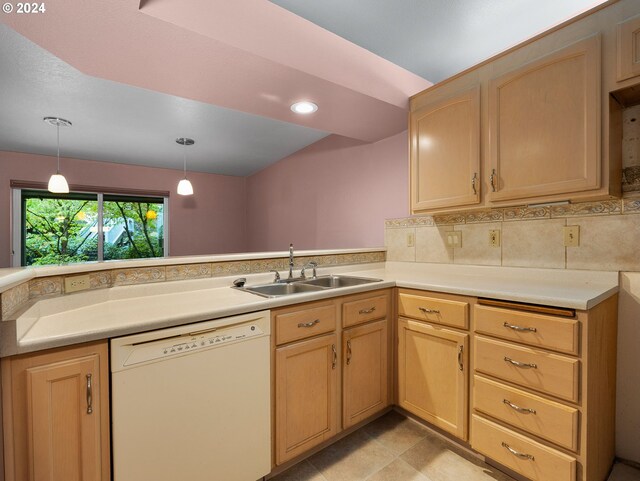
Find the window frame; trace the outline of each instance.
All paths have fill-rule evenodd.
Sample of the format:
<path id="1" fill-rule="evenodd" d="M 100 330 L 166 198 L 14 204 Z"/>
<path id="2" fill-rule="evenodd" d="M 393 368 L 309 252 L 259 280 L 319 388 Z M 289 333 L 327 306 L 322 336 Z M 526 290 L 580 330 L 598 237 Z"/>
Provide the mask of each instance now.
<path id="1" fill-rule="evenodd" d="M 124 189 L 115 189 L 80 186 L 70 186 L 70 194 L 85 195 L 96 195 L 98 214 L 97 224 L 98 252 L 98 259 L 81 263 L 86 264 L 104 261 L 103 206 L 105 195 L 110 201 L 109 197 L 122 198 L 157 200 L 163 199 L 163 256 L 158 258 L 165 258 L 170 256 L 169 250 L 170 246 L 169 239 L 169 192 L 148 192 L 136 190 L 128 191 Z M 11 267 L 29 267 L 22 264 L 24 254 L 23 247 L 25 242 L 23 202 L 23 191 L 33 192 L 38 191 L 49 193 L 43 184 L 15 181 L 11 181 L 11 236 L 12 240 L 11 253 Z M 146 258 L 127 259 L 127 260 L 146 259 Z M 49 196 L 56 198 L 56 193 Z M 124 259 L 112 259 L 115 261 Z"/>

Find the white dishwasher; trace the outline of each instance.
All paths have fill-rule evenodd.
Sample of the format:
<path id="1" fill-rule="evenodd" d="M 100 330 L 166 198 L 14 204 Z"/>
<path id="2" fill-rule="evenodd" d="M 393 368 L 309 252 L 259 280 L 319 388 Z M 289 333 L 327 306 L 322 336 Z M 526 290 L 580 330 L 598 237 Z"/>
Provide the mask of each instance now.
<path id="1" fill-rule="evenodd" d="M 256 481 L 271 471 L 270 398 L 270 311 L 254 313 L 112 339 L 111 344 L 112 441 L 114 481 Z"/>

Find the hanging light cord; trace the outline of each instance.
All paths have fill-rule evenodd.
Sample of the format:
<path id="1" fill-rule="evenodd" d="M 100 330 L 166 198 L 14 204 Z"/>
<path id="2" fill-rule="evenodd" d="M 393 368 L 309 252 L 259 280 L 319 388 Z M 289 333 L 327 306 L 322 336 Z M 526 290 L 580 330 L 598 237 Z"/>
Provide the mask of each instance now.
<path id="1" fill-rule="evenodd" d="M 186 180 L 186 150 L 187 146 L 186 141 L 183 145 L 183 159 L 184 163 L 183 164 L 184 177 Z"/>
<path id="2" fill-rule="evenodd" d="M 57 130 L 57 170 L 56 174 L 60 174 L 60 142 L 59 138 L 60 126 L 60 121 L 56 122 Z"/>

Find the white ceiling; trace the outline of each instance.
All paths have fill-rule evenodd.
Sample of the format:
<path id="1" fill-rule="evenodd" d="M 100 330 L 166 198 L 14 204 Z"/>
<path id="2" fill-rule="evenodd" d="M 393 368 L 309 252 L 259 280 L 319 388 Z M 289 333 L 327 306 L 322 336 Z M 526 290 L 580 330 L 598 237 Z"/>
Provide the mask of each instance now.
<path id="1" fill-rule="evenodd" d="M 147 90 L 85 75 L 7 27 L 0 25 L 0 150 L 55 155 L 56 130 L 41 120 L 46 116 L 57 116 L 70 120 L 74 126 L 61 129 L 61 156 L 112 162 L 181 169 L 183 148 L 174 141 L 179 137 L 191 137 L 197 142 L 187 150 L 189 170 L 238 176 L 249 175 L 326 136 L 326 132 Z"/>
<path id="2" fill-rule="evenodd" d="M 447 78 L 586 10 L 606 0 L 347 0 L 269 0 L 274 3 L 430 81 L 436 83 Z"/>
<path id="3" fill-rule="evenodd" d="M 0 150 L 55 155 L 55 129 L 41 121 L 43 116 L 57 116 L 72 120 L 73 128 L 61 130 L 61 155 L 68 157 L 180 169 L 182 164 L 182 150 L 175 142 L 176 137 L 192 137 L 197 143 L 187 151 L 190 170 L 240 176 L 249 175 L 330 134 L 323 131 L 296 124 L 230 109 L 86 75 L 4 24 L 0 25 Z M 276 4 L 430 81 L 438 82 L 601 2 L 594 0 L 271 0 Z M 365 77 L 361 90 L 349 88 L 350 94 L 359 95 L 368 87 Z"/>

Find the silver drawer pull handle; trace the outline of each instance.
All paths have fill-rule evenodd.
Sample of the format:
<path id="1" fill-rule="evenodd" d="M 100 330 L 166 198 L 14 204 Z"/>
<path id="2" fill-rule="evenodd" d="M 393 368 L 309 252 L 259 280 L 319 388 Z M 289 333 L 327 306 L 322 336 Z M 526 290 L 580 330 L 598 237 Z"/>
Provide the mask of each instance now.
<path id="1" fill-rule="evenodd" d="M 524 408 L 520 407 L 515 404 L 511 403 L 508 399 L 503 399 L 503 403 L 507 405 L 516 411 L 520 413 L 529 414 L 536 414 L 536 410 L 528 408 Z"/>
<path id="2" fill-rule="evenodd" d="M 515 325 L 509 324 L 508 322 L 504 322 L 503 326 L 510 329 L 517 331 L 526 332 L 537 332 L 537 328 L 533 327 L 523 327 Z"/>
<path id="3" fill-rule="evenodd" d="M 533 461 L 535 460 L 534 456 L 529 454 L 521 453 L 514 449 L 510 447 L 507 443 L 503 442 L 501 443 L 504 448 L 505 448 L 514 455 L 522 459 L 527 459 Z"/>
<path id="4" fill-rule="evenodd" d="M 87 414 L 92 414 L 93 410 L 92 405 L 92 375 L 87 373 L 86 378 L 86 394 L 87 410 Z"/>
<path id="5" fill-rule="evenodd" d="M 300 328 L 308 328 L 312 327 L 320 322 L 319 318 L 315 320 L 305 323 L 299 323 L 297 327 Z"/>
<path id="6" fill-rule="evenodd" d="M 440 311 L 438 310 L 425 308 L 423 307 L 419 307 L 418 309 L 424 313 L 429 314 L 440 314 Z"/>
<path id="7" fill-rule="evenodd" d="M 513 360 L 511 358 L 504 356 L 504 361 L 516 366 L 520 368 L 526 368 L 526 369 L 530 368 L 537 369 L 537 364 L 533 363 L 525 363 Z"/>
<path id="8" fill-rule="evenodd" d="M 369 314 L 375 311 L 375 306 L 368 309 L 363 309 L 359 310 L 359 314 Z"/>

